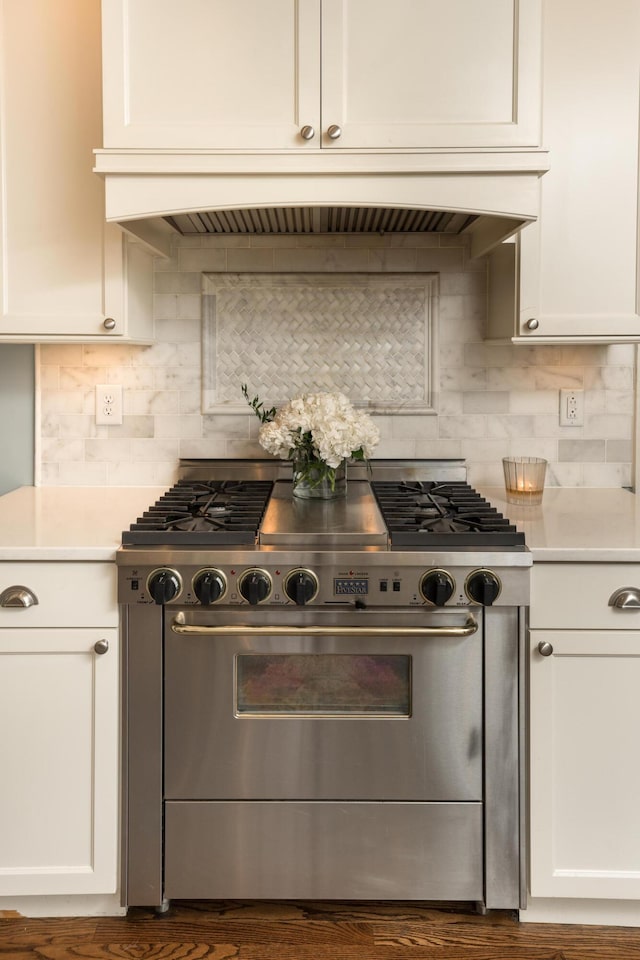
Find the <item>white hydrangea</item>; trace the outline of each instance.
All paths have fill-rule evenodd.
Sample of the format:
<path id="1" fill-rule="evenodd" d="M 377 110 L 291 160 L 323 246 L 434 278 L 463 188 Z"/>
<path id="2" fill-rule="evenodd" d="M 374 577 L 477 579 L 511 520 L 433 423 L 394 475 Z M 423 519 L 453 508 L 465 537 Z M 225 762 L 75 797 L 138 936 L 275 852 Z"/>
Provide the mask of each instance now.
<path id="1" fill-rule="evenodd" d="M 273 420 L 263 424 L 259 432 L 259 442 L 266 451 L 282 459 L 290 459 L 299 456 L 322 461 L 334 469 L 345 459 L 352 457 L 368 459 L 379 442 L 379 432 L 369 415 L 362 411 L 356 410 L 344 394 L 316 393 L 298 395 L 277 411 Z"/>

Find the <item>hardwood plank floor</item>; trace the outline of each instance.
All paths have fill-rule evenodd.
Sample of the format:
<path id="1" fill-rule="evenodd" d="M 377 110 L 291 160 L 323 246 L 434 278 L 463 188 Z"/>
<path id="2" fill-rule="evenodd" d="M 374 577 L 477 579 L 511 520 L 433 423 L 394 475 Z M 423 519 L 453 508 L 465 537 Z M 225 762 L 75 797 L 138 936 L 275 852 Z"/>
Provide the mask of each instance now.
<path id="1" fill-rule="evenodd" d="M 497 911 L 483 917 L 458 905 L 451 907 L 404 903 L 277 901 L 185 901 L 172 903 L 169 913 L 157 916 L 153 911 L 136 908 L 121 918 L 29 919 L 17 916 L 0 917 L 0 960 L 247 960 L 640 960 L 640 928 L 539 924 L 519 924 L 510 912 Z"/>

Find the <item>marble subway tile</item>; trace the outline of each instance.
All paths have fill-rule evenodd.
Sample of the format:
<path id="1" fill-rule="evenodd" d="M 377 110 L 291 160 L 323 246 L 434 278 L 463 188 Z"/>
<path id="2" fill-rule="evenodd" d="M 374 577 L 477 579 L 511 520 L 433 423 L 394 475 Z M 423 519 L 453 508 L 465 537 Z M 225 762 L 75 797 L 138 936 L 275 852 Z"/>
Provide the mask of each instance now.
<path id="1" fill-rule="evenodd" d="M 254 436 L 257 437 L 257 431 L 261 422 L 251 413 L 245 416 L 217 414 L 203 417 L 202 437 L 217 437 L 232 438 L 237 437 L 249 440 L 250 434 L 250 427 L 255 426 Z"/>
<path id="2" fill-rule="evenodd" d="M 84 459 L 84 441 L 81 439 L 63 439 L 59 438 L 43 438 L 41 442 L 41 453 L 43 461 L 63 462 L 66 461 L 77 462 Z"/>
<path id="3" fill-rule="evenodd" d="M 131 415 L 174 415 L 179 413 L 180 399 L 180 394 L 177 390 L 172 391 L 154 390 L 150 391 L 142 390 L 130 390 L 123 396 L 124 416 Z"/>
<path id="4" fill-rule="evenodd" d="M 368 252 L 366 248 L 336 249 L 331 247 L 324 249 L 307 248 L 297 249 L 275 250 L 274 263 L 273 269 L 280 272 L 366 272 L 369 267 Z"/>
<path id="5" fill-rule="evenodd" d="M 487 436 L 496 438 L 503 437 L 517 437 L 530 436 L 534 435 L 534 417 L 527 415 L 492 415 L 487 418 Z"/>
<path id="6" fill-rule="evenodd" d="M 62 345 L 58 344 L 45 344 L 40 345 L 39 351 L 40 365 L 45 366 L 49 365 L 64 366 L 80 366 L 83 362 L 83 344 L 77 344 Z"/>
<path id="7" fill-rule="evenodd" d="M 585 436 L 593 438 L 598 437 L 604 437 L 608 439 L 628 439 L 631 435 L 632 426 L 631 417 L 626 415 L 607 414 L 601 415 L 585 416 Z"/>
<path id="8" fill-rule="evenodd" d="M 179 255 L 179 262 L 181 271 L 192 273 L 200 273 L 210 271 L 218 272 L 227 270 L 227 248 L 217 248 L 213 247 L 201 248 L 187 248 L 180 248 Z"/>
<path id="9" fill-rule="evenodd" d="M 508 456 L 531 456 L 546 459 L 548 463 L 557 462 L 558 458 L 557 448 L 557 440 L 550 438 L 510 438 L 508 445 Z"/>
<path id="10" fill-rule="evenodd" d="M 614 440 L 606 440 L 606 460 L 609 462 L 631 462 L 633 454 L 632 444 L 631 440 Z"/>
<path id="11" fill-rule="evenodd" d="M 157 319 L 155 323 L 156 327 L 156 338 L 163 343 L 197 343 L 199 350 L 201 327 L 200 309 L 198 306 L 198 316 L 191 319 L 181 317 L 174 320 L 163 320 Z"/>
<path id="12" fill-rule="evenodd" d="M 228 272 L 271 272 L 276 268 L 276 258 L 279 252 L 287 256 L 291 251 L 278 251 L 271 248 L 239 248 L 227 250 Z"/>
<path id="13" fill-rule="evenodd" d="M 169 272 L 157 273 L 154 278 L 154 294 L 194 294 L 199 296 L 201 292 L 202 282 L 202 276 L 201 272 Z"/>
<path id="14" fill-rule="evenodd" d="M 79 461 L 58 463 L 58 485 L 73 486 L 103 486 L 108 485 L 108 465 L 104 462 L 90 462 L 86 461 Z"/>
<path id="15" fill-rule="evenodd" d="M 436 438 L 438 435 L 438 428 L 437 417 L 433 416 L 398 416 L 391 418 L 391 438 L 395 440 L 404 439 L 411 439 L 416 441 L 431 438 Z"/>
<path id="16" fill-rule="evenodd" d="M 466 439 L 462 441 L 462 449 L 463 455 L 468 461 L 475 462 L 490 462 L 502 464 L 502 457 L 509 455 L 509 445 L 506 439 L 484 439 L 480 440 L 472 439 Z"/>
<path id="17" fill-rule="evenodd" d="M 480 415 L 464 415 L 460 416 L 443 416 L 439 417 L 440 437 L 447 438 L 458 438 L 485 437 L 487 430 L 487 418 Z"/>
<path id="18" fill-rule="evenodd" d="M 585 463 L 583 466 L 584 484 L 587 486 L 600 487 L 612 487 L 617 488 L 631 485 L 631 465 L 623 463 L 609 463 L 597 464 Z"/>
<path id="19" fill-rule="evenodd" d="M 137 461 L 153 461 L 176 462 L 179 458 L 179 440 L 174 438 L 155 438 L 151 439 L 141 438 L 134 438 L 129 441 L 130 445 L 131 453 L 130 459 Z"/>
<path id="20" fill-rule="evenodd" d="M 114 462 L 133 459 L 133 449 L 131 444 L 131 440 L 127 438 L 101 439 L 86 439 L 84 443 L 85 458 L 87 462 L 98 461 Z"/>
<path id="21" fill-rule="evenodd" d="M 591 439 L 581 440 L 568 440 L 560 439 L 558 442 L 558 461 L 593 462 L 605 461 L 605 440 L 595 440 Z"/>
<path id="22" fill-rule="evenodd" d="M 369 256 L 368 269 L 374 272 L 415 272 L 418 268 L 416 251 L 408 248 L 382 248 L 380 249 L 369 249 Z"/>
<path id="23" fill-rule="evenodd" d="M 202 436 L 202 418 L 198 416 L 181 415 L 159 416 L 155 418 L 155 437 L 160 438 L 198 438 Z"/>
<path id="24" fill-rule="evenodd" d="M 510 394 L 506 391 L 471 391 L 463 393 L 463 412 L 471 414 L 476 413 L 499 414 L 505 414 L 509 413 L 509 406 Z"/>
<path id="25" fill-rule="evenodd" d="M 547 414 L 552 415 L 559 419 L 559 391 L 551 390 L 547 391 L 541 390 L 536 391 L 530 390 L 512 390 L 509 394 L 509 412 L 513 414 L 531 414 L 540 415 Z"/>
<path id="26" fill-rule="evenodd" d="M 165 462 L 134 462 L 128 461 L 109 463 L 107 467 L 108 483 L 112 485 L 129 486 L 161 486 L 168 487 L 174 484 L 178 478 L 177 462 L 173 459 Z"/>
<path id="27" fill-rule="evenodd" d="M 417 438 L 415 445 L 415 453 L 416 457 L 429 459 L 438 458 L 459 458 L 463 457 L 462 449 L 463 441 L 455 439 L 430 438 L 426 439 Z"/>
<path id="28" fill-rule="evenodd" d="M 178 320 L 190 321 L 195 320 L 200 320 L 202 313 L 202 299 L 200 294 L 181 294 L 178 296 L 177 309 L 177 316 Z"/>

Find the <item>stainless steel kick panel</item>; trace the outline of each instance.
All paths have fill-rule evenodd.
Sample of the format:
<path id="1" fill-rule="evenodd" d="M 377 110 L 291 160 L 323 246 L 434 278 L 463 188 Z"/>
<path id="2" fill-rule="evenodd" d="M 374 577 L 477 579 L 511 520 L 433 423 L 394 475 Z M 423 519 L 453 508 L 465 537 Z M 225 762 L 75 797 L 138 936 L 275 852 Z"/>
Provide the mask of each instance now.
<path id="1" fill-rule="evenodd" d="M 248 899 L 279 898 L 312 899 L 398 899 L 483 901 L 482 805 L 457 803 L 437 804 L 414 803 L 232 802 L 205 803 L 171 802 L 166 804 L 165 894 L 170 898 Z"/>

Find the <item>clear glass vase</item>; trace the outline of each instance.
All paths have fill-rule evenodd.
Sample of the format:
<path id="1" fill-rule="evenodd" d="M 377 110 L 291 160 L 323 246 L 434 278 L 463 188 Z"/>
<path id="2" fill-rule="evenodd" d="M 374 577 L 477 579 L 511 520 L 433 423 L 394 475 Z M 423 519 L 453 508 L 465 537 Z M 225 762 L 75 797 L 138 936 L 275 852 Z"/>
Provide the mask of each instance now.
<path id="1" fill-rule="evenodd" d="M 346 461 L 342 461 L 340 465 L 334 469 L 319 461 L 316 466 L 313 461 L 303 460 L 293 460 L 293 496 L 302 499 L 332 500 L 341 498 L 346 496 L 347 489 L 346 472 Z"/>

